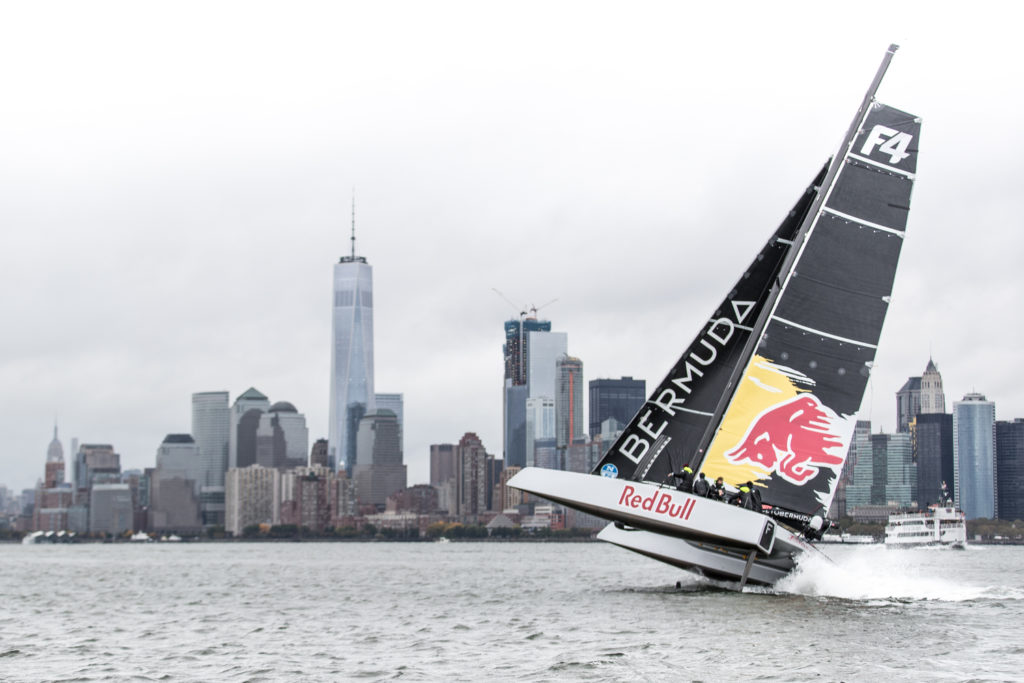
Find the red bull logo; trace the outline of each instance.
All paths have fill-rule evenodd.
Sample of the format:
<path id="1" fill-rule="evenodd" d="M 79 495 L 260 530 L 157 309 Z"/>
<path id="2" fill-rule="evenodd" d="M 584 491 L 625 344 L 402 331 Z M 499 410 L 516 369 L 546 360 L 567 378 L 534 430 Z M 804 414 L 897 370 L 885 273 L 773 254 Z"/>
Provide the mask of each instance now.
<path id="1" fill-rule="evenodd" d="M 618 501 L 620 506 L 629 507 L 635 509 L 640 509 L 657 514 L 688 520 L 695 505 L 695 499 L 688 498 L 680 504 L 675 503 L 672 494 L 665 492 L 660 492 L 656 490 L 646 497 L 636 491 L 633 486 L 625 485 Z"/>
<path id="2" fill-rule="evenodd" d="M 843 447 L 842 439 L 832 432 L 831 411 L 811 394 L 802 394 L 783 403 L 770 407 L 757 416 L 739 444 L 725 453 L 726 459 L 735 464 L 747 462 L 752 463 L 796 485 L 801 485 L 818 474 L 819 467 L 833 467 L 843 464 L 843 457 L 830 454 L 830 450 Z"/>

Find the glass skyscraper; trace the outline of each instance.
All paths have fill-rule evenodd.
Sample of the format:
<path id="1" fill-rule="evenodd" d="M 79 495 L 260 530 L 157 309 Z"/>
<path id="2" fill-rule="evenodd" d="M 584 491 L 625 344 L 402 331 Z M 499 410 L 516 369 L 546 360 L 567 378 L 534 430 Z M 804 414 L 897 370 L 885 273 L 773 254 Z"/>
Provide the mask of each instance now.
<path id="1" fill-rule="evenodd" d="M 229 394 L 226 390 L 192 393 L 192 424 L 191 433 L 198 448 L 205 472 L 201 484 L 208 486 L 223 487 L 225 474 L 228 466 L 230 435 L 230 417 Z"/>
<path id="2" fill-rule="evenodd" d="M 533 354 L 531 345 L 537 332 L 550 334 L 551 322 L 533 317 L 517 319 L 504 322 L 505 340 L 503 347 L 504 366 L 503 407 L 503 454 L 506 465 L 522 467 L 527 464 L 526 440 L 526 399 L 541 395 L 533 393 L 529 386 L 530 366 Z M 553 393 L 553 365 L 556 355 L 551 357 L 551 387 Z"/>
<path id="3" fill-rule="evenodd" d="M 994 518 L 996 514 L 995 447 L 995 405 L 979 393 L 969 393 L 960 401 L 954 402 L 953 417 L 953 443 L 955 500 L 968 519 L 983 518 Z"/>
<path id="4" fill-rule="evenodd" d="M 997 512 L 999 519 L 1014 521 L 1024 519 L 1024 419 L 1018 418 L 1011 422 L 996 422 L 997 482 Z"/>
<path id="5" fill-rule="evenodd" d="M 356 436 L 362 416 L 375 411 L 373 347 L 373 308 L 372 269 L 364 257 L 355 256 L 354 235 L 352 255 L 342 257 L 334 267 L 333 280 L 333 321 L 328 442 L 328 456 L 337 469 L 344 469 L 351 474 L 356 461 Z"/>
<path id="6" fill-rule="evenodd" d="M 589 381 L 589 432 L 591 437 L 601 434 L 601 425 L 607 418 L 614 418 L 623 429 L 646 402 L 646 380 L 637 380 L 627 376 L 619 379 L 597 379 Z"/>

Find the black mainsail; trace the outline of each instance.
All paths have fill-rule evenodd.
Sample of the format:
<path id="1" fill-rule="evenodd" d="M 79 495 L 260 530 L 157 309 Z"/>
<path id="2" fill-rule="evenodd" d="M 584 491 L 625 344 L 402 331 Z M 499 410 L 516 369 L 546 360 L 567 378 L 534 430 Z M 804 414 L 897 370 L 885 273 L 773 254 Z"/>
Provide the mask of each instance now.
<path id="1" fill-rule="evenodd" d="M 829 506 L 847 451 L 885 317 L 905 228 L 917 160 L 920 119 L 875 101 L 875 93 L 897 46 L 890 47 L 835 158 L 819 175 L 698 336 L 602 460 L 595 474 L 659 482 L 672 469 L 688 463 L 712 478 L 722 476 L 730 485 L 752 480 L 761 488 L 764 503 L 808 515 Z"/>

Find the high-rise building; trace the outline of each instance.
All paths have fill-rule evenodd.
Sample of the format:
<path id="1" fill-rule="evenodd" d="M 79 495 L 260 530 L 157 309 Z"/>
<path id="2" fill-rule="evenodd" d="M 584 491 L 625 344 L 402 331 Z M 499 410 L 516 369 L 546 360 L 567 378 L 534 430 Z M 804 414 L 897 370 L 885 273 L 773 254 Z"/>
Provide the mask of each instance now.
<path id="1" fill-rule="evenodd" d="M 945 413 L 945 398 L 941 375 L 933 361 L 930 357 L 926 368 L 921 378 L 920 397 L 920 414 L 940 414 Z"/>
<path id="2" fill-rule="evenodd" d="M 564 449 L 558 449 L 556 439 L 554 438 L 539 438 L 534 440 L 533 455 L 533 466 L 545 469 L 564 470 L 565 466 Z"/>
<path id="3" fill-rule="evenodd" d="M 526 440 L 526 399 L 535 396 L 529 390 L 530 360 L 533 354 L 531 345 L 538 340 L 534 333 L 550 334 L 551 321 L 539 320 L 534 316 L 504 322 L 505 342 L 503 346 L 504 366 L 503 407 L 503 448 L 505 462 L 511 466 L 525 466 L 527 457 Z M 545 384 L 540 376 L 541 366 L 538 362 L 536 366 L 535 386 Z M 545 349 L 538 352 L 546 357 L 552 350 L 545 345 Z M 553 391 L 553 363 L 557 355 L 551 358 L 551 374 Z M 546 394 L 552 399 L 554 394 Z"/>
<path id="4" fill-rule="evenodd" d="M 188 480 L 191 484 L 197 496 L 203 483 L 206 470 L 204 462 L 198 445 L 190 434 L 168 434 L 158 448 L 156 455 L 156 468 L 161 478 L 178 478 Z"/>
<path id="5" fill-rule="evenodd" d="M 325 467 L 299 467 L 281 474 L 282 497 L 281 510 L 281 524 L 291 524 L 317 532 L 322 532 L 332 524 L 332 518 L 337 507 L 337 482 L 339 475 Z"/>
<path id="6" fill-rule="evenodd" d="M 993 518 L 997 515 L 996 502 L 995 405 L 980 393 L 969 393 L 953 404 L 953 439 L 955 500 L 968 519 L 983 518 Z"/>
<path id="7" fill-rule="evenodd" d="M 310 454 L 309 467 L 326 467 L 334 471 L 333 463 L 330 462 L 328 455 L 328 444 L 327 440 L 322 438 L 316 440 L 313 445 Z"/>
<path id="8" fill-rule="evenodd" d="M 375 406 L 378 411 L 384 409 L 389 410 L 395 414 L 397 419 L 399 434 L 399 448 L 404 454 L 404 395 L 401 393 L 377 393 L 375 396 Z"/>
<path id="9" fill-rule="evenodd" d="M 206 471 L 206 465 L 201 456 L 198 446 L 190 434 L 168 434 L 157 450 L 156 467 L 150 471 L 150 491 L 149 526 L 151 530 L 184 533 L 196 532 L 204 526 L 201 511 L 201 491 Z"/>
<path id="10" fill-rule="evenodd" d="M 507 486 L 508 481 L 519 472 L 522 468 L 514 467 L 509 467 L 502 470 L 499 486 L 499 503 L 495 508 L 496 511 L 501 512 L 508 510 L 515 510 L 519 505 L 523 503 L 523 491 Z"/>
<path id="11" fill-rule="evenodd" d="M 636 380 L 628 376 L 617 379 L 597 379 L 589 381 L 589 433 L 592 438 L 601 433 L 603 421 L 613 417 L 623 428 L 640 409 L 646 400 L 646 384 L 644 380 Z"/>
<path id="12" fill-rule="evenodd" d="M 554 399 L 557 395 L 559 378 L 557 364 L 559 360 L 566 356 L 568 344 L 567 333 L 561 332 L 539 331 L 532 331 L 527 333 L 528 339 L 526 363 L 527 371 L 527 398 L 549 397 Z"/>
<path id="13" fill-rule="evenodd" d="M 920 411 L 921 377 L 910 377 L 896 394 L 897 404 L 897 433 L 909 432 L 909 425 Z"/>
<path id="14" fill-rule="evenodd" d="M 536 465 L 536 441 L 554 440 L 556 436 L 556 422 L 555 399 L 551 397 L 526 398 L 526 461 L 525 466 L 531 467 Z"/>
<path id="15" fill-rule="evenodd" d="M 34 504 L 31 524 L 33 530 L 54 531 L 69 529 L 68 515 L 73 499 L 72 486 L 64 481 L 64 468 L 63 449 L 58 437 L 57 429 L 55 425 L 53 438 L 48 447 L 45 468 L 45 478 L 37 487 L 34 493 Z"/>
<path id="16" fill-rule="evenodd" d="M 527 385 L 513 385 L 510 380 L 506 379 L 503 395 L 503 447 L 506 461 L 513 462 L 520 466 L 526 466 L 528 459 L 527 443 L 528 439 L 526 422 L 527 418 L 526 403 L 528 399 Z"/>
<path id="17" fill-rule="evenodd" d="M 910 377 L 896 395 L 897 401 L 897 431 L 901 433 L 910 431 L 910 424 L 918 414 L 945 413 L 945 401 L 941 376 L 936 365 L 930 357 L 923 375 L 919 377 Z"/>
<path id="18" fill-rule="evenodd" d="M 999 420 L 996 424 L 996 450 L 997 510 L 999 519 L 1012 521 L 1024 520 L 1024 419 L 1018 418 L 1011 422 Z"/>
<path id="19" fill-rule="evenodd" d="M 456 465 L 455 444 L 430 444 L 430 485 L 437 487 L 443 485 L 452 480 L 455 474 Z"/>
<path id="20" fill-rule="evenodd" d="M 134 511 L 131 488 L 129 484 L 124 483 L 96 484 L 92 488 L 89 512 L 89 533 L 104 533 L 112 535 L 119 535 L 134 529 Z"/>
<path id="21" fill-rule="evenodd" d="M 857 429 L 854 438 L 856 442 L 856 462 L 854 466 L 852 481 L 845 487 L 847 515 L 856 507 L 870 505 L 886 505 L 902 508 L 910 507 L 915 501 L 916 477 L 912 457 L 912 445 L 909 433 L 886 434 L 882 433 L 871 434 Z"/>
<path id="22" fill-rule="evenodd" d="M 268 398 L 251 388 L 237 399 L 232 414 L 235 418 L 232 433 L 233 438 L 231 450 L 236 468 L 242 468 L 254 464 L 285 469 L 307 465 L 308 459 L 308 430 L 304 415 L 298 412 L 294 405 L 286 401 L 279 401 L 270 406 Z"/>
<path id="23" fill-rule="evenodd" d="M 829 511 L 829 517 L 837 520 L 848 515 L 854 504 L 849 503 L 847 487 L 855 483 L 854 478 L 856 465 L 858 461 L 858 444 L 868 445 L 871 428 L 871 421 L 859 420 L 855 422 L 855 429 L 848 448 L 847 454 L 835 493 L 832 506 Z M 862 500 L 856 502 L 861 505 L 869 504 L 869 493 L 865 499 L 862 492 Z"/>
<path id="24" fill-rule="evenodd" d="M 471 516 L 486 512 L 490 502 L 488 498 L 488 481 L 490 473 L 488 465 L 488 455 L 479 437 L 474 433 L 466 433 L 460 440 L 456 449 L 455 498 L 455 514 L 461 516 Z"/>
<path id="25" fill-rule="evenodd" d="M 223 526 L 225 505 L 224 500 L 224 478 L 229 462 L 229 455 L 231 440 L 231 411 L 228 391 L 213 391 L 192 393 L 192 426 L 191 433 L 197 446 L 204 471 L 200 489 L 200 499 L 201 515 L 204 526 Z"/>
<path id="26" fill-rule="evenodd" d="M 255 464 L 248 467 L 229 469 L 225 484 L 226 516 L 225 529 L 236 537 L 241 535 L 246 527 L 256 524 L 276 525 L 280 522 L 281 494 L 281 472 L 275 468 L 267 468 Z"/>
<path id="27" fill-rule="evenodd" d="M 309 437 L 305 416 L 297 411 L 294 405 L 284 400 L 273 404 L 266 413 L 262 415 L 257 432 L 257 462 L 262 465 L 283 468 L 301 467 L 307 465 L 308 441 Z"/>
<path id="28" fill-rule="evenodd" d="M 55 424 L 53 438 L 48 447 L 47 452 L 44 483 L 46 488 L 54 488 L 64 483 L 64 474 L 65 470 L 63 452 L 63 448 L 58 436 L 58 429 Z"/>
<path id="29" fill-rule="evenodd" d="M 911 434 L 913 439 L 914 459 L 917 464 L 918 493 L 917 500 L 921 509 L 925 509 L 928 505 L 941 503 L 943 499 L 942 484 L 945 483 L 949 492 L 953 491 L 954 474 L 953 451 L 953 414 L 937 413 L 920 413 L 912 424 Z"/>
<path id="30" fill-rule="evenodd" d="M 505 366 L 504 379 L 511 382 L 513 386 L 527 385 L 527 361 L 529 357 L 530 332 L 551 332 L 551 321 L 539 320 L 535 317 L 529 317 L 518 320 L 509 320 L 504 323 L 505 341 L 503 348 L 503 353 Z"/>
<path id="31" fill-rule="evenodd" d="M 256 463 L 256 431 L 258 427 L 261 414 L 270 409 L 270 403 L 268 398 L 254 388 L 250 388 L 237 397 L 231 409 L 230 416 L 230 426 L 228 468 L 240 468 Z"/>
<path id="32" fill-rule="evenodd" d="M 341 257 L 333 271 L 333 316 L 331 358 L 331 387 L 330 391 L 328 449 L 338 468 L 344 468 L 351 476 L 356 460 L 356 436 L 360 420 L 366 415 L 375 411 L 373 324 L 373 294 L 372 269 L 365 257 L 357 256 L 355 250 L 354 204 L 350 255 Z"/>
<path id="33" fill-rule="evenodd" d="M 120 455 L 116 453 L 111 444 L 82 444 L 75 456 L 75 468 L 74 477 L 75 503 L 87 507 L 89 503 L 89 496 L 92 486 L 97 483 L 119 483 L 121 470 L 120 461 Z M 87 513 L 84 521 L 87 529 L 88 518 Z"/>
<path id="34" fill-rule="evenodd" d="M 204 470 L 203 485 L 224 487 L 224 475 L 227 469 L 230 444 L 231 418 L 231 410 L 229 404 L 229 395 L 227 391 L 213 391 L 192 393 L 191 434 L 198 448 Z"/>
<path id="35" fill-rule="evenodd" d="M 383 511 L 388 496 L 406 487 L 406 467 L 402 462 L 402 452 L 399 445 L 399 432 L 397 416 L 389 410 L 381 409 L 365 415 L 360 421 L 357 436 L 357 459 L 354 466 L 354 476 L 359 505 L 374 505 L 378 510 Z"/>
<path id="36" fill-rule="evenodd" d="M 578 358 L 564 354 L 555 361 L 556 373 L 555 401 L 556 423 L 556 446 L 560 449 L 564 449 L 584 436 L 585 428 L 583 409 L 583 362 Z"/>

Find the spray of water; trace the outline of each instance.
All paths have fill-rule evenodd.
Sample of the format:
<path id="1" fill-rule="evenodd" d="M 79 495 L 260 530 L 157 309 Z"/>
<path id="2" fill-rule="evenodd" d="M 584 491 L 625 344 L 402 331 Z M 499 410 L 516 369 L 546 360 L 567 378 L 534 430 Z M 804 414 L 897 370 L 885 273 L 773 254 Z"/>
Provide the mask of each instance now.
<path id="1" fill-rule="evenodd" d="M 778 583 L 776 592 L 867 601 L 912 600 L 931 600 L 956 602 L 998 597 L 1015 597 L 1005 595 L 1005 590 L 996 587 L 974 586 L 960 580 L 944 567 L 944 563 L 936 563 L 932 552 L 924 556 L 914 551 L 888 549 L 883 546 L 865 546 L 845 553 L 834 562 L 822 557 L 808 556 L 795 572 Z"/>

